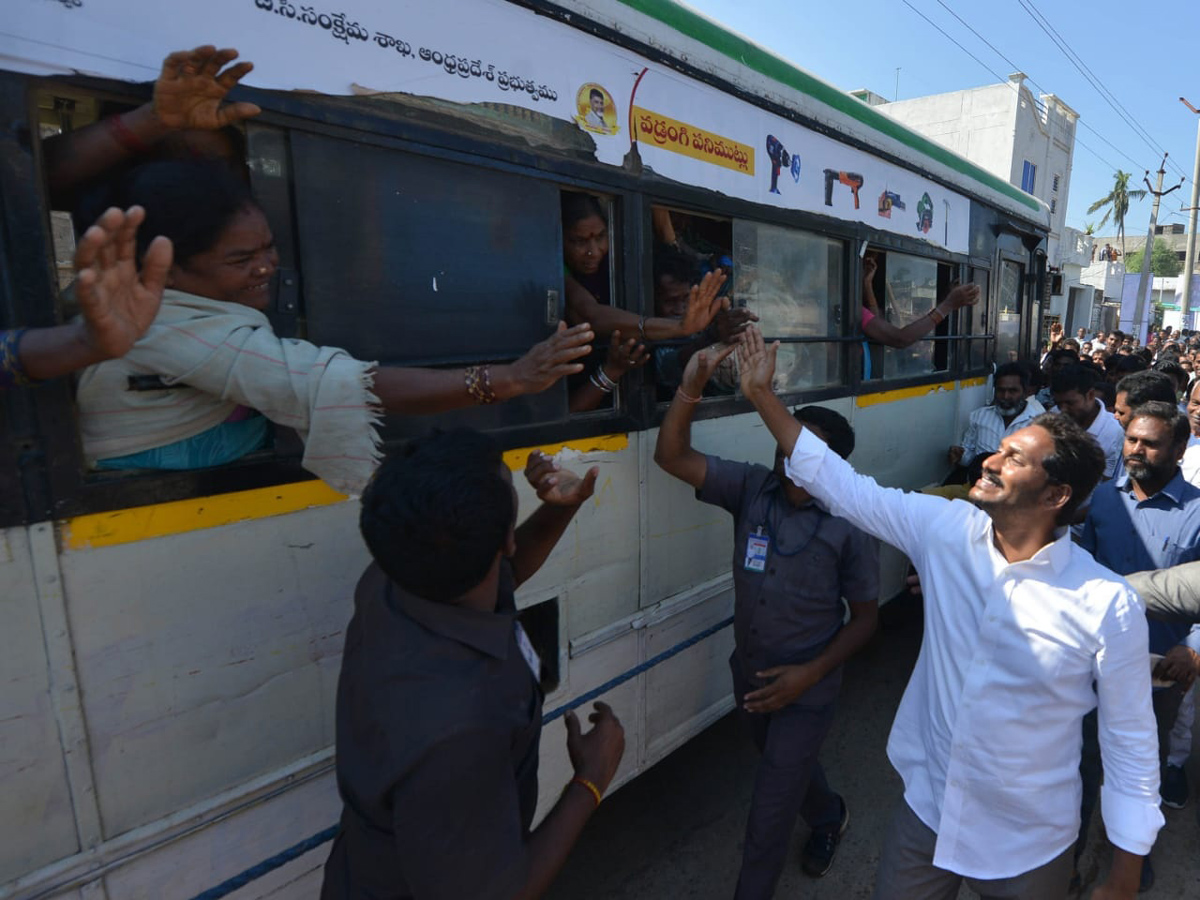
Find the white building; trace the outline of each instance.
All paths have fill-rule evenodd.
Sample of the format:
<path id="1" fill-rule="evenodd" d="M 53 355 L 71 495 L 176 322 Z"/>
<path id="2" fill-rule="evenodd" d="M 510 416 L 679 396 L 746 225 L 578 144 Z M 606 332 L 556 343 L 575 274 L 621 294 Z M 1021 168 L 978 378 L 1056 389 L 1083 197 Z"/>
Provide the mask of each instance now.
<path id="1" fill-rule="evenodd" d="M 1091 237 L 1065 225 L 1065 221 L 1078 113 L 1051 93 L 1036 97 L 1025 85 L 1025 73 L 1015 73 L 1004 83 L 893 102 L 867 90 L 851 91 L 853 95 L 1047 203 L 1051 210 L 1051 230 L 1046 251 L 1051 280 L 1048 314 L 1056 317 L 1071 331 L 1079 327 L 1091 327 L 1094 289 L 1081 280 L 1082 270 L 1090 264 L 1092 255 Z"/>

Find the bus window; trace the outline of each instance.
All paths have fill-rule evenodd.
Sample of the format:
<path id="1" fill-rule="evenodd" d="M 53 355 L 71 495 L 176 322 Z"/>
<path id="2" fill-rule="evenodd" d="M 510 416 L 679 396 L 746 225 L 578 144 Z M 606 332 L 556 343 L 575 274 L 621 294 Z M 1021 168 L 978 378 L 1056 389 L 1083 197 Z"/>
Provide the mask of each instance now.
<path id="1" fill-rule="evenodd" d="M 895 324 L 904 325 L 925 315 L 949 289 L 951 267 L 931 259 L 890 251 L 882 256 L 878 278 L 883 278 L 884 293 L 876 292 L 886 317 Z M 948 357 L 944 345 L 939 351 L 937 342 L 922 339 L 905 348 L 884 347 L 882 377 L 887 378 L 911 377 L 943 370 L 948 367 Z M 947 322 L 936 329 L 937 336 L 948 333 Z"/>
<path id="2" fill-rule="evenodd" d="M 992 306 L 989 293 L 990 281 L 990 270 L 973 267 L 969 272 L 969 281 L 978 285 L 980 289 L 980 301 L 976 306 L 964 309 L 961 314 L 965 316 L 964 331 L 971 335 L 967 356 L 968 369 L 972 371 L 984 368 L 992 358 L 992 350 L 991 345 L 994 339 L 986 336 L 992 334 Z"/>
<path id="3" fill-rule="evenodd" d="M 841 343 L 819 339 L 837 339 L 841 334 L 841 311 L 844 298 L 845 243 L 800 230 L 741 220 L 734 222 L 734 260 L 736 276 L 733 294 L 734 305 L 747 307 L 759 316 L 758 326 L 768 341 L 781 341 L 777 366 L 777 391 L 791 392 L 838 384 L 843 378 Z"/>
<path id="4" fill-rule="evenodd" d="M 1020 350 L 1020 317 L 1023 268 L 1019 263 L 1009 260 L 1001 260 L 995 350 L 995 363 L 1000 364 L 1018 359 Z"/>
<path id="5" fill-rule="evenodd" d="M 620 256 L 614 233 L 615 207 L 613 199 L 593 194 L 563 190 L 560 199 L 562 222 L 563 278 L 565 297 L 565 317 L 570 324 L 590 322 L 597 334 L 594 353 L 586 362 L 584 372 L 568 379 L 569 408 L 572 413 L 614 409 L 627 373 L 645 363 L 648 351 L 629 346 L 629 340 L 637 338 L 637 313 L 623 311 L 616 295 L 618 283 L 614 261 Z"/>
<path id="6" fill-rule="evenodd" d="M 735 279 L 732 254 L 733 244 L 732 222 L 728 219 L 656 205 L 652 210 L 654 241 L 653 249 L 652 300 L 644 305 L 645 316 L 654 318 L 661 327 L 681 318 L 687 305 L 690 289 L 708 272 L 721 269 L 728 278 L 721 289 L 722 294 L 731 296 Z M 655 341 L 652 364 L 659 402 L 668 402 L 679 384 L 688 359 L 694 351 L 722 338 L 722 322 L 732 322 L 728 316 L 714 322 L 695 335 L 678 335 L 665 341 Z M 705 397 L 733 395 L 737 389 L 736 367 L 731 356 L 715 372 L 704 392 Z"/>

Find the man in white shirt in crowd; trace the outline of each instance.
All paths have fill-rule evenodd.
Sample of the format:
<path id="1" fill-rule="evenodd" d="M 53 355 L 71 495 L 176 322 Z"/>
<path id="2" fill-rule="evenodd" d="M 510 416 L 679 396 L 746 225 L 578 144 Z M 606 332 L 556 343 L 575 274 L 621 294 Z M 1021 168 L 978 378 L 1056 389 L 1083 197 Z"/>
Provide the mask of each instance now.
<path id="1" fill-rule="evenodd" d="M 1018 363 L 1005 363 L 997 368 L 993 381 L 994 387 L 993 403 L 972 412 L 960 446 L 953 446 L 949 449 L 948 458 L 951 465 L 968 467 L 975 456 L 994 454 L 1003 437 L 1027 425 L 1037 415 L 1045 411 L 1036 399 L 1025 397 L 1029 383 L 1029 371 Z"/>
<path id="2" fill-rule="evenodd" d="M 786 454 L 785 473 L 836 514 L 907 553 L 920 574 L 925 598 L 925 639 L 888 740 L 888 756 L 906 784 L 904 797 L 885 840 L 875 890 L 875 900 L 953 900 L 963 881 L 985 898 L 1060 899 L 1067 891 L 1079 818 L 1081 721 L 1097 703 L 1106 770 L 1101 809 L 1114 852 L 1109 879 L 1092 894 L 1094 900 L 1134 900 L 1142 862 L 1161 826 L 1156 728 L 1151 708 L 1146 619 L 1139 600 L 1126 584 L 1072 543 L 1064 526 L 1098 482 L 1105 463 L 1096 443 L 1064 415 L 1048 415 L 1002 440 L 1000 450 L 987 459 L 967 503 L 881 487 L 849 466 L 795 420 L 771 390 L 778 344 L 766 347 L 758 329 L 750 327 L 738 349 L 742 389 Z"/>
<path id="3" fill-rule="evenodd" d="M 1121 457 L 1124 439 L 1123 427 L 1096 396 L 1094 389 L 1097 376 L 1089 367 L 1077 364 L 1060 370 L 1053 375 L 1051 389 L 1057 411 L 1069 416 L 1077 425 L 1093 437 L 1103 452 L 1105 458 L 1104 479 L 1113 478 Z"/>
<path id="4" fill-rule="evenodd" d="M 1191 435 L 1188 445 L 1180 464 L 1184 479 L 1195 485 L 1200 486 L 1200 379 L 1191 386 L 1186 403 L 1186 414 L 1188 418 Z"/>

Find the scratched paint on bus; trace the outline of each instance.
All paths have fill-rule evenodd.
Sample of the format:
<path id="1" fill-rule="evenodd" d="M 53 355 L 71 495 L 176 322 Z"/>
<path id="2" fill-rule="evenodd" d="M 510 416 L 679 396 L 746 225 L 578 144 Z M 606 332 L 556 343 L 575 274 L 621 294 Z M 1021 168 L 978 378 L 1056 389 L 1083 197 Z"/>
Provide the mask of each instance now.
<path id="1" fill-rule="evenodd" d="M 860 395 L 855 398 L 856 405 L 860 408 L 864 408 L 891 402 L 945 392 L 949 392 L 955 389 L 956 381 L 947 381 L 934 384 L 927 384 L 904 388 Z M 959 388 L 965 388 L 979 386 L 986 384 L 986 378 L 965 379 L 958 383 Z"/>

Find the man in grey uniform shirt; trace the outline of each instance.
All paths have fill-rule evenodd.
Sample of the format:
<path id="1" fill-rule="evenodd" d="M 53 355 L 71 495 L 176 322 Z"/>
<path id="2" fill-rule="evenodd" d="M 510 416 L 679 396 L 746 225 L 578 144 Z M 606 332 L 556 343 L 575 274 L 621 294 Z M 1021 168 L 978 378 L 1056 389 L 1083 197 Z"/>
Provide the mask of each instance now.
<path id="1" fill-rule="evenodd" d="M 877 544 L 867 535 L 813 500 L 810 494 L 782 477 L 783 454 L 777 447 L 773 469 L 702 454 L 691 447 L 690 428 L 693 408 L 713 370 L 734 349 L 731 345 L 693 354 L 659 432 L 655 460 L 664 470 L 694 487 L 698 500 L 722 507 L 734 516 L 733 578 L 735 595 L 735 648 L 730 660 L 736 702 L 762 755 L 756 776 L 735 897 L 739 900 L 770 900 L 782 871 L 797 815 L 812 828 L 801 859 L 805 873 L 817 878 L 827 873 L 850 815 L 843 799 L 829 788 L 817 757 L 832 722 L 843 662 L 868 640 L 876 626 L 879 585 Z M 813 406 L 796 411 L 796 418 L 820 433 L 844 457 L 854 449 L 854 432 L 837 412 Z M 844 626 L 843 596 L 849 604 L 850 622 Z"/>

